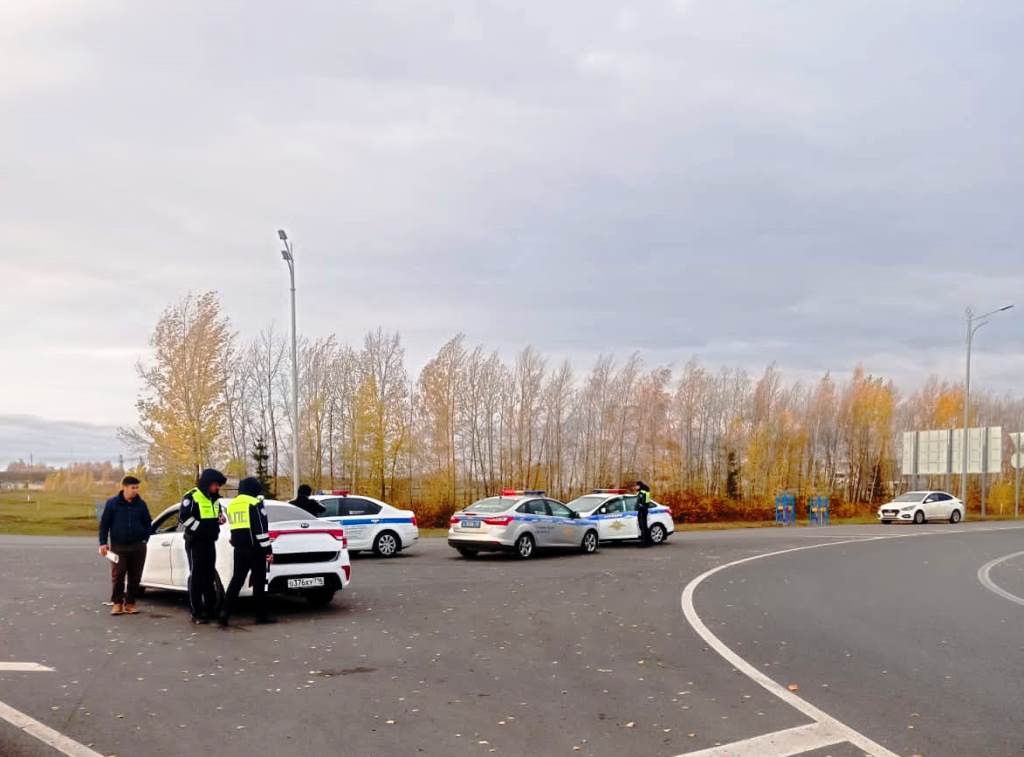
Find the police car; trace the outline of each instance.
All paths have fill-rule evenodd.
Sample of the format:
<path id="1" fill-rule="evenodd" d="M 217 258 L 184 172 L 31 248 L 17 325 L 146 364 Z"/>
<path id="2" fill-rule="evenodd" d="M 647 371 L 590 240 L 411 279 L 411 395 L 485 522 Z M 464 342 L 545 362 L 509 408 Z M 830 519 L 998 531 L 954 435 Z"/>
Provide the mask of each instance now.
<path id="1" fill-rule="evenodd" d="M 599 539 L 597 522 L 584 517 L 564 504 L 548 497 L 541 490 L 513 490 L 505 489 L 498 496 L 482 499 L 451 517 L 448 544 L 456 549 L 463 557 L 473 558 L 481 551 L 508 551 L 523 559 L 533 557 L 536 548 L 558 547 L 573 548 L 589 554 L 597 551 Z"/>
<path id="2" fill-rule="evenodd" d="M 273 558 L 267 577 L 267 592 L 304 596 L 312 606 L 327 606 L 337 592 L 348 586 L 351 576 L 351 568 L 344 531 L 341 527 L 317 520 L 301 509 L 284 502 L 265 500 Z M 141 586 L 183 592 L 188 591 L 189 565 L 185 548 L 183 528 L 179 522 L 179 505 L 175 504 L 159 514 L 153 522 L 153 534 L 149 541 L 141 582 Z M 220 530 L 216 547 L 217 591 L 222 594 L 233 573 L 233 548 L 230 543 L 230 530 L 225 524 Z M 241 596 L 251 596 L 252 590 L 248 580 L 241 590 Z M 230 499 L 222 499 L 216 504 L 226 510 Z"/>
<path id="3" fill-rule="evenodd" d="M 348 490 L 334 490 L 310 497 L 325 508 L 325 512 L 317 517 L 337 523 L 344 527 L 351 555 L 363 550 L 372 550 L 377 556 L 392 557 L 416 543 L 420 537 L 415 514 L 409 510 L 402 510 L 370 497 L 352 495 Z"/>
<path id="4" fill-rule="evenodd" d="M 619 541 L 640 539 L 640 533 L 636 510 L 638 497 L 625 489 L 593 489 L 591 493 L 580 497 L 570 502 L 568 506 L 585 516 L 597 522 L 600 540 L 605 541 Z M 674 523 L 669 508 L 652 501 L 648 514 L 648 522 L 652 541 L 656 544 L 664 543 L 674 530 Z"/>

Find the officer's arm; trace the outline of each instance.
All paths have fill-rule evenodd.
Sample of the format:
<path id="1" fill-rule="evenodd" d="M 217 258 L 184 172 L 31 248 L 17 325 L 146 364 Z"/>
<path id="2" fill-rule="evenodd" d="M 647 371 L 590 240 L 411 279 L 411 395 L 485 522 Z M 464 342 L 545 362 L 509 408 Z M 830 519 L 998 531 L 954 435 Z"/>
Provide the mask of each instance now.
<path id="1" fill-rule="evenodd" d="M 269 525 L 263 509 L 260 504 L 252 504 L 250 507 L 250 525 L 251 537 L 254 545 L 258 545 L 261 550 L 266 554 L 270 554 L 272 550 L 269 533 Z"/>
<path id="2" fill-rule="evenodd" d="M 195 531 L 199 526 L 199 520 L 196 505 L 191 496 L 186 496 L 182 501 L 180 509 L 179 518 L 185 531 Z"/>

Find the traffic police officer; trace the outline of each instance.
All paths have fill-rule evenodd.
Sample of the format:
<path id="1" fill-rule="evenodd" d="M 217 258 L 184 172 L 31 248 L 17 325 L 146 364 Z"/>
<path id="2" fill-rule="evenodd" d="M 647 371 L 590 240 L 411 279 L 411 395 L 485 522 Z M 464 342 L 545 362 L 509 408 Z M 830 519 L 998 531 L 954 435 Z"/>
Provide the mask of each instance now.
<path id="1" fill-rule="evenodd" d="M 251 573 L 257 623 L 272 623 L 277 621 L 266 614 L 265 597 L 267 566 L 272 558 L 268 521 L 263 504 L 262 486 L 258 478 L 248 477 L 239 482 L 239 494 L 232 499 L 227 508 L 227 517 L 231 532 L 231 542 L 234 549 L 233 574 L 225 598 L 219 620 L 220 626 L 227 626 L 231 612 L 247 576 Z"/>
<path id="2" fill-rule="evenodd" d="M 645 547 L 653 546 L 648 523 L 648 515 L 651 501 L 650 494 L 650 488 L 642 481 L 638 480 L 635 485 L 637 493 L 637 515 L 641 541 L 640 546 Z"/>
<path id="3" fill-rule="evenodd" d="M 196 486 L 184 495 L 179 512 L 179 518 L 184 530 L 184 536 L 190 569 L 188 591 L 193 623 L 205 623 L 216 617 L 217 610 L 216 571 L 216 546 L 221 524 L 226 521 L 217 504 L 220 487 L 226 483 L 226 477 L 216 469 L 207 469 L 202 471 Z"/>

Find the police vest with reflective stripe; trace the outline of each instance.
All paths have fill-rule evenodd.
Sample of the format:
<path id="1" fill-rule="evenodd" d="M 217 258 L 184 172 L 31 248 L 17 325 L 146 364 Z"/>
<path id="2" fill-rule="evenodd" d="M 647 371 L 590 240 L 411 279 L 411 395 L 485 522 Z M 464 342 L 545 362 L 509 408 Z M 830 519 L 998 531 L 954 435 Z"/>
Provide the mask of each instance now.
<path id="1" fill-rule="evenodd" d="M 258 505 L 260 501 L 258 498 L 249 495 L 239 494 L 229 504 L 227 510 L 227 518 L 231 530 L 251 529 L 250 508 L 253 505 Z"/>
<path id="2" fill-rule="evenodd" d="M 650 492 L 645 490 L 640 490 L 638 493 L 639 498 L 638 503 L 642 505 L 649 505 L 651 500 L 650 499 Z"/>
<path id="3" fill-rule="evenodd" d="M 202 491 L 197 488 L 193 488 L 185 495 L 190 497 L 198 506 L 199 510 L 199 518 L 204 520 L 209 519 L 217 519 L 219 516 L 219 509 L 214 501 L 210 500 Z"/>

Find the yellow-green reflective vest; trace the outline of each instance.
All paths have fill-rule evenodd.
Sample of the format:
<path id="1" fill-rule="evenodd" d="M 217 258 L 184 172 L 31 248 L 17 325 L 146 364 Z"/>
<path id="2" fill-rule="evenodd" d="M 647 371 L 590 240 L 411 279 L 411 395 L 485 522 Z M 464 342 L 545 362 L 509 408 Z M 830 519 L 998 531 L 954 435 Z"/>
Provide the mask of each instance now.
<path id="1" fill-rule="evenodd" d="M 192 500 L 198 505 L 200 519 L 217 519 L 219 516 L 219 509 L 215 502 L 209 499 L 202 491 L 197 488 L 193 488 L 188 492 L 186 496 L 191 496 Z"/>
<path id="2" fill-rule="evenodd" d="M 259 499 L 249 495 L 240 494 L 233 498 L 227 509 L 227 518 L 231 531 L 251 528 L 250 511 L 251 506 L 259 503 Z"/>
<path id="3" fill-rule="evenodd" d="M 650 492 L 642 489 L 638 491 L 638 504 L 643 505 L 649 505 L 651 500 L 650 499 Z"/>

